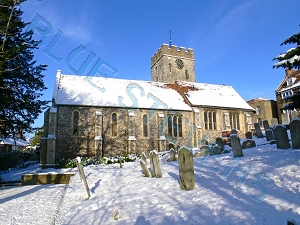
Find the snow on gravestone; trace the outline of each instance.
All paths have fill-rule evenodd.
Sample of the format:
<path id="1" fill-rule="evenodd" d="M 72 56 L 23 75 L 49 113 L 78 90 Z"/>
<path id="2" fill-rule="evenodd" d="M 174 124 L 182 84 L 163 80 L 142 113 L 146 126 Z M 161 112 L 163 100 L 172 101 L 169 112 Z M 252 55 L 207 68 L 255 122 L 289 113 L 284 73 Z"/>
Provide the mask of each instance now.
<path id="1" fill-rule="evenodd" d="M 192 190 L 195 188 L 194 173 L 194 167 L 193 156 L 192 151 L 187 149 L 187 148 L 184 147 L 180 149 L 178 155 L 179 172 L 180 184 L 180 188 L 183 190 Z"/>
<path id="2" fill-rule="evenodd" d="M 230 137 L 231 144 L 232 150 L 234 157 L 242 157 L 243 155 L 242 147 L 240 143 L 240 139 L 239 139 L 238 135 L 234 134 L 231 134 Z"/>
<path id="3" fill-rule="evenodd" d="M 291 135 L 292 145 L 293 148 L 300 148 L 300 120 L 299 118 L 295 118 L 297 119 L 294 119 L 290 122 L 289 127 Z"/>
<path id="4" fill-rule="evenodd" d="M 150 162 L 151 172 L 151 176 L 154 177 L 158 178 L 162 177 L 162 174 L 160 166 L 159 158 L 158 154 L 156 150 L 152 150 L 151 152 L 150 150 L 150 156 L 149 154 Z"/>
<path id="5" fill-rule="evenodd" d="M 286 149 L 290 148 L 289 140 L 288 137 L 286 127 L 282 125 L 278 125 L 274 128 L 273 133 L 274 131 L 274 137 L 276 141 L 277 147 L 277 148 Z"/>
<path id="6" fill-rule="evenodd" d="M 145 164 L 147 165 L 147 158 L 145 152 L 142 152 L 141 155 L 141 157 Z"/>
<path id="7" fill-rule="evenodd" d="M 150 177 L 150 174 L 145 162 L 143 162 L 145 161 L 141 159 L 140 162 L 140 164 L 143 170 L 143 172 L 145 176 L 146 177 Z"/>

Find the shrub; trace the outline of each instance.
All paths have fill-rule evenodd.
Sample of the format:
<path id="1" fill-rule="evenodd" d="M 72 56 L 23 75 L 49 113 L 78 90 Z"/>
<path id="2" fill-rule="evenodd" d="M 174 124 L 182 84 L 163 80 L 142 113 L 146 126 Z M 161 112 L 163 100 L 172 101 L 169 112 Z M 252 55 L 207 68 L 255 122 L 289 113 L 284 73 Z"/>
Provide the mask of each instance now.
<path id="1" fill-rule="evenodd" d="M 16 168 L 25 161 L 22 160 L 22 153 L 17 151 L 16 152 L 4 153 L 0 153 L 0 170 L 4 170 L 5 171 L 9 169 L 10 168 Z"/>
<path id="2" fill-rule="evenodd" d="M 121 157 L 122 162 L 133 162 L 140 158 L 140 156 L 136 154 L 127 154 L 123 156 L 106 157 L 100 158 L 85 157 L 81 157 L 81 162 L 82 166 L 94 165 L 107 164 L 105 165 L 119 163 Z M 59 164 L 59 168 L 75 168 L 76 166 L 76 164 L 75 159 L 61 159 L 58 164 Z"/>

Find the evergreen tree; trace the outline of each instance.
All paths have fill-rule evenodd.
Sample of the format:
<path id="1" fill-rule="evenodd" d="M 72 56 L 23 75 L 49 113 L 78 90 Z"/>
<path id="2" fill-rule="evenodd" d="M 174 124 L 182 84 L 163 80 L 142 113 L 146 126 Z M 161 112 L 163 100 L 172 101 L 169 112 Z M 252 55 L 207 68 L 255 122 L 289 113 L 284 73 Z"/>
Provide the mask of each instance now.
<path id="1" fill-rule="evenodd" d="M 297 33 L 289 37 L 284 41 L 282 42 L 280 46 L 285 45 L 291 44 L 295 44 L 296 46 L 286 51 L 286 53 L 283 53 L 273 59 L 274 60 L 278 61 L 278 62 L 274 64 L 273 68 L 277 68 L 294 69 L 299 70 L 300 68 L 300 32 Z M 298 109 L 300 109 L 300 93 L 298 91 L 291 96 L 290 96 L 284 99 L 284 103 L 285 102 L 289 103 L 287 104 L 282 108 L 289 110 Z"/>
<path id="2" fill-rule="evenodd" d="M 31 146 L 35 146 L 40 145 L 40 140 L 43 134 L 43 129 L 41 129 L 37 131 L 36 130 L 35 135 L 32 140 L 31 145 Z"/>
<path id="3" fill-rule="evenodd" d="M 33 31 L 26 31 L 25 27 L 29 24 L 21 20 L 22 12 L 19 5 L 26 0 L 1 0 L 0 3 L 0 100 L 0 136 L 16 135 L 22 133 L 33 131 L 32 125 L 40 113 L 46 108 L 47 101 L 38 100 L 42 96 L 41 92 L 46 89 L 43 80 L 44 75 L 40 74 L 46 69 L 47 65 L 36 65 L 34 58 L 33 50 L 36 49 L 39 42 L 32 39 Z"/>

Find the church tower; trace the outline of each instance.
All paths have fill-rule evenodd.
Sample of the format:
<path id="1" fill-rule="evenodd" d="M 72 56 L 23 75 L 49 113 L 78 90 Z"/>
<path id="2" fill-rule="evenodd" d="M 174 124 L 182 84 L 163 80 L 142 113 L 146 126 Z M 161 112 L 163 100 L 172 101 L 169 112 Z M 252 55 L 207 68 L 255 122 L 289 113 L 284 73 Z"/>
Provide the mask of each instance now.
<path id="1" fill-rule="evenodd" d="M 174 45 L 163 44 L 158 50 L 151 58 L 151 71 L 152 81 L 156 82 L 173 83 L 178 80 L 192 82 L 196 82 L 195 72 L 194 65 L 194 54 L 193 49 L 188 48 L 188 51 L 183 47 L 178 48 Z"/>

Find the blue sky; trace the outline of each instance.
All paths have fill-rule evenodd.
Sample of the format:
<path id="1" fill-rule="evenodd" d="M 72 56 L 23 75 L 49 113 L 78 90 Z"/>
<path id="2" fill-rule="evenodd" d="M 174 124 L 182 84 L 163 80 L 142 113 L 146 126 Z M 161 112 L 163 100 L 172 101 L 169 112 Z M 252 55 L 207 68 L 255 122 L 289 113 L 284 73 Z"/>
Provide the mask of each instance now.
<path id="1" fill-rule="evenodd" d="M 33 22 L 31 26 L 36 32 L 34 38 L 42 41 L 40 48 L 34 53 L 39 64 L 49 64 L 48 69 L 45 73 L 45 83 L 48 88 L 44 93 L 43 99 L 51 100 L 57 70 L 61 70 L 63 74 L 72 74 L 79 70 L 80 75 L 87 75 L 96 63 L 97 59 L 104 60 L 107 67 L 102 67 L 100 72 L 106 73 L 108 77 L 124 79 L 151 80 L 150 61 L 151 57 L 163 43 L 169 43 L 169 31 L 172 30 L 172 44 L 178 46 L 194 49 L 196 78 L 197 82 L 215 84 L 224 84 L 232 86 L 246 101 L 254 98 L 263 97 L 275 99 L 275 91 L 285 75 L 284 69 L 273 69 L 273 58 L 293 46 L 279 46 L 282 41 L 300 30 L 299 0 L 280 1 L 276 0 L 228 0 L 224 1 L 216 0 L 192 0 L 188 1 L 170 0 L 86 0 L 29 0 L 21 5 L 24 21 Z M 43 126 L 43 114 L 34 125 Z M 88 65 L 83 63 L 89 56 L 92 62 Z"/>

